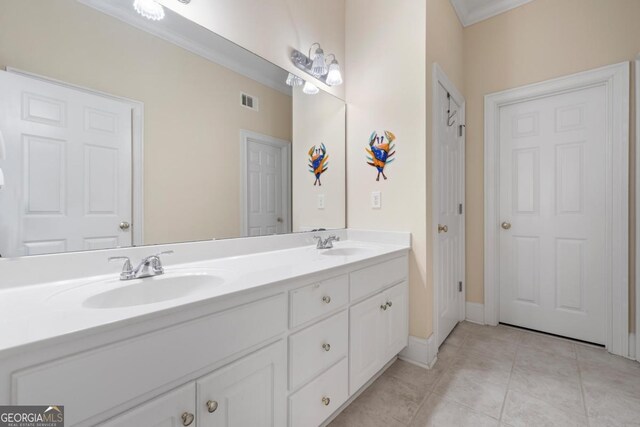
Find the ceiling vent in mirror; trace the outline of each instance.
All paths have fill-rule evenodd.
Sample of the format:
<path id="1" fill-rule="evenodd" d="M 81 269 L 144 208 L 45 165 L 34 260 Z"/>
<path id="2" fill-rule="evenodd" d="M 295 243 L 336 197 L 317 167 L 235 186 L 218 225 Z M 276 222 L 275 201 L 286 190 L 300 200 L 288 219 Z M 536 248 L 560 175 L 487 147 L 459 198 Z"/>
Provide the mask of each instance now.
<path id="1" fill-rule="evenodd" d="M 257 98 L 251 95 L 241 92 L 241 105 L 247 108 L 251 109 L 255 111 L 258 111 L 259 103 L 259 98 Z"/>

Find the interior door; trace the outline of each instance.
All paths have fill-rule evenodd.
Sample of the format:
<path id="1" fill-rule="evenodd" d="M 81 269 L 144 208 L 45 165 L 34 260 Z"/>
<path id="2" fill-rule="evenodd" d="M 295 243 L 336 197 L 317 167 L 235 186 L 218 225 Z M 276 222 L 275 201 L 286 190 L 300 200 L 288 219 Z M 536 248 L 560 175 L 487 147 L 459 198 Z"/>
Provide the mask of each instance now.
<path id="1" fill-rule="evenodd" d="M 500 322 L 507 323 L 601 344 L 605 344 L 606 310 L 605 277 L 606 211 L 607 162 L 606 111 L 607 102 L 605 86 L 598 86 L 505 106 L 500 111 L 500 211 L 502 224 L 500 240 Z"/>
<path id="2" fill-rule="evenodd" d="M 247 205 L 248 209 L 247 216 L 248 222 L 247 227 L 249 236 L 257 236 L 279 234 L 287 232 L 284 221 L 283 195 L 283 166 L 283 148 L 256 139 L 250 138 L 247 145 Z"/>
<path id="3" fill-rule="evenodd" d="M 461 306 L 463 302 L 462 282 L 464 275 L 464 255 L 463 216 L 462 205 L 464 196 L 463 192 L 464 166 L 464 138 L 460 130 L 464 114 L 461 104 L 440 84 L 438 85 L 438 100 L 437 119 L 434 124 L 437 128 L 437 137 L 434 142 L 437 146 L 437 174 L 434 184 L 437 200 L 437 244 L 435 264 L 436 270 L 436 285 L 438 289 L 438 346 L 444 341 L 461 319 Z"/>
<path id="4" fill-rule="evenodd" d="M 32 78 L 0 71 L 0 130 L 4 136 L 6 147 L 6 160 L 0 162 L 5 176 L 5 186 L 0 189 L 0 204 L 3 208 L 0 217 L 0 254 L 6 257 L 91 249 L 100 249 L 132 245 L 131 227 L 120 228 L 120 223 L 130 224 L 132 215 L 132 114 L 130 106 L 112 99 Z"/>

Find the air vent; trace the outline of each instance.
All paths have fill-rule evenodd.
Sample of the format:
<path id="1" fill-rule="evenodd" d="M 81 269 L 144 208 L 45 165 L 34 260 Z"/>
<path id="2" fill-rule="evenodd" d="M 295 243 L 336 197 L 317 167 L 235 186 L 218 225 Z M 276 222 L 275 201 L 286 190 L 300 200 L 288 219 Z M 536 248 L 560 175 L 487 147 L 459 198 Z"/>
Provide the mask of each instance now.
<path id="1" fill-rule="evenodd" d="M 251 95 L 241 92 L 241 105 L 247 108 L 251 109 L 255 111 L 258 111 L 259 101 L 259 99 Z"/>

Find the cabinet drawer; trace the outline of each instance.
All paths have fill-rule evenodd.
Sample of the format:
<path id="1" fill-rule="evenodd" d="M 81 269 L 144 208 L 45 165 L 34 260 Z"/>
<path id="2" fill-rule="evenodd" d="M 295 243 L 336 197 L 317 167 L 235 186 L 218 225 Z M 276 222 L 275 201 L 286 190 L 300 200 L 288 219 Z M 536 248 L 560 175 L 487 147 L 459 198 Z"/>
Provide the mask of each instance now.
<path id="1" fill-rule="evenodd" d="M 374 266 L 366 268 L 350 273 L 350 296 L 352 302 L 407 278 L 408 274 L 408 260 L 406 256 L 397 258 L 382 262 Z"/>
<path id="2" fill-rule="evenodd" d="M 345 358 L 322 375 L 310 383 L 302 389 L 289 398 L 289 407 L 290 415 L 289 419 L 290 427 L 299 427 L 318 426 L 343 404 L 348 399 L 348 366 L 347 359 Z"/>
<path id="3" fill-rule="evenodd" d="M 349 284 L 349 280 L 347 275 L 342 275 L 290 291 L 291 317 L 291 327 L 295 327 L 335 310 L 347 304 L 348 300 Z"/>
<path id="4" fill-rule="evenodd" d="M 348 347 L 348 311 L 343 311 L 304 330 L 293 335 L 289 338 L 290 364 L 290 389 L 296 388 L 347 355 Z"/>
<path id="5" fill-rule="evenodd" d="M 138 397 L 200 369 L 210 366 L 223 359 L 284 332 L 286 328 L 286 294 L 279 295 L 247 304 L 172 327 L 15 373 L 12 377 L 12 404 L 32 404 L 36 402 L 57 402 L 65 406 L 66 420 L 68 426 L 90 419 L 103 412 L 121 406 Z"/>

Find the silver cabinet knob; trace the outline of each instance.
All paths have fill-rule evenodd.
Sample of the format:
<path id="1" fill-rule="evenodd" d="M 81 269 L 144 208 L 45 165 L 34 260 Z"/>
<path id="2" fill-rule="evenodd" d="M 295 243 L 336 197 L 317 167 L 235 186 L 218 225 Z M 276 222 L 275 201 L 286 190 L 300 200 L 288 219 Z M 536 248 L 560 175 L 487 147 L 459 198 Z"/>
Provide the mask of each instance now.
<path id="1" fill-rule="evenodd" d="M 326 343 L 324 343 L 323 345 L 322 343 L 322 347 L 326 352 L 330 351 L 331 347 L 330 344 Z"/>
<path id="2" fill-rule="evenodd" d="M 440 225 L 439 223 L 438 228 L 438 233 L 447 233 L 448 231 L 448 226 L 446 225 Z"/>
<path id="3" fill-rule="evenodd" d="M 385 311 L 387 310 L 388 306 L 386 303 L 382 305 L 381 304 L 380 308 Z"/>
<path id="4" fill-rule="evenodd" d="M 323 302 L 327 304 L 329 304 L 331 301 L 331 297 L 329 296 L 324 296 L 322 299 Z"/>
<path id="5" fill-rule="evenodd" d="M 128 230 L 130 228 L 130 224 L 128 222 L 124 221 L 119 224 L 119 228 L 124 231 Z"/>
<path id="6" fill-rule="evenodd" d="M 511 223 L 504 221 L 506 222 L 502 222 L 501 227 L 505 230 L 509 230 L 511 227 Z"/>
<path id="7" fill-rule="evenodd" d="M 188 412 L 184 412 L 181 417 L 182 421 L 182 423 L 184 426 L 188 426 L 192 424 L 195 418 L 194 414 Z"/>
<path id="8" fill-rule="evenodd" d="M 328 406 L 330 403 L 330 398 L 325 396 L 325 397 L 322 398 L 322 403 L 326 406 Z"/>
<path id="9" fill-rule="evenodd" d="M 212 413 L 216 411 L 218 407 L 218 402 L 214 400 L 208 400 L 206 403 L 207 409 L 209 413 Z"/>
<path id="10" fill-rule="evenodd" d="M 389 301 L 385 304 L 389 307 L 392 307 L 392 303 L 393 302 Z"/>

